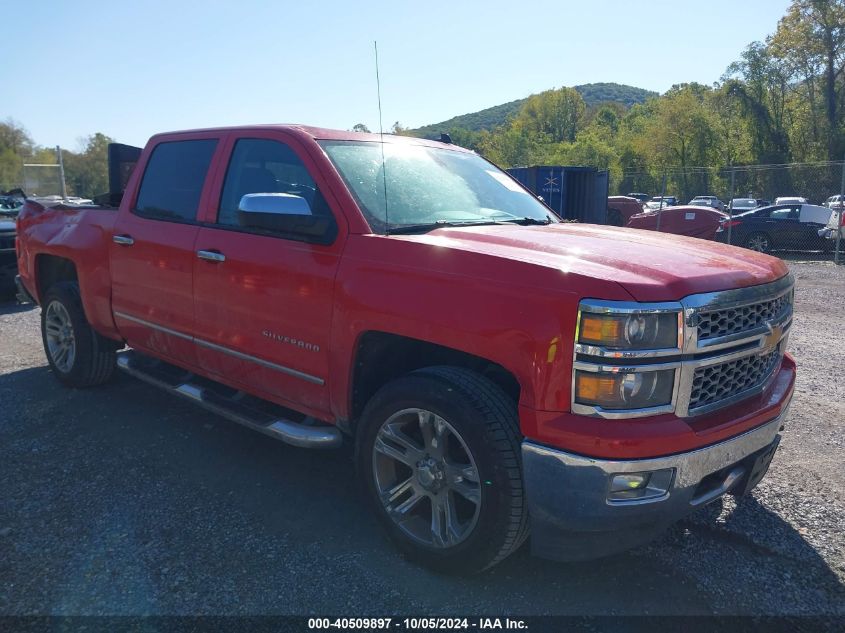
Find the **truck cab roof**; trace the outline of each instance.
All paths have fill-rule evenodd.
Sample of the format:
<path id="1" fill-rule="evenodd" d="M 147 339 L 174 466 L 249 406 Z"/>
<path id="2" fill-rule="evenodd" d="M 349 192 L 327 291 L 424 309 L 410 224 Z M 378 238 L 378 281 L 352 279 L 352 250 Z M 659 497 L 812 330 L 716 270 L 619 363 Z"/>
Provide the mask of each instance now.
<path id="1" fill-rule="evenodd" d="M 312 140 L 326 140 L 394 143 L 426 146 L 451 149 L 457 151 L 475 153 L 470 150 L 444 142 L 404 135 L 357 132 L 296 124 L 257 124 L 249 125 L 203 128 L 165 132 L 154 135 L 150 140 L 157 140 L 163 137 L 172 137 L 192 135 L 212 132 L 217 134 L 226 132 L 239 133 L 255 130 L 276 130 L 289 133 Z"/>

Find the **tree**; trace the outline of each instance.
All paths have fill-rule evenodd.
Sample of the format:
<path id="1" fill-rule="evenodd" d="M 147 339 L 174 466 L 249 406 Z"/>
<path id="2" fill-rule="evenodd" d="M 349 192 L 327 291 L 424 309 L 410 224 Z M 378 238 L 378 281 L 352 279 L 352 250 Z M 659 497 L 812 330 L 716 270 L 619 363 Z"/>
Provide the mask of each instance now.
<path id="1" fill-rule="evenodd" d="M 555 90 L 551 90 L 529 97 L 519 112 L 515 119 L 525 132 L 543 137 L 549 142 L 556 143 L 565 141 L 573 142 L 586 111 L 586 106 L 582 96 L 574 89 L 565 87 Z"/>
<path id="2" fill-rule="evenodd" d="M 738 100 L 749 125 L 751 136 L 753 157 L 756 162 L 773 163 L 781 163 L 790 161 L 790 150 L 786 128 L 786 109 L 787 95 L 790 88 L 789 71 L 782 60 L 772 55 L 768 47 L 760 42 L 753 42 L 745 49 L 740 60 L 730 65 L 724 77 L 726 94 Z"/>
<path id="3" fill-rule="evenodd" d="M 538 144 L 531 135 L 524 130 L 521 123 L 515 122 L 495 130 L 491 133 L 483 132 L 479 144 L 479 148 L 482 154 L 492 162 L 504 168 L 529 165 L 537 154 Z"/>
<path id="4" fill-rule="evenodd" d="M 828 159 L 840 159 L 843 148 L 842 137 L 842 110 L 840 106 L 843 96 L 842 86 L 845 69 L 845 0 L 793 0 L 786 14 L 779 23 L 776 32 L 771 39 L 771 47 L 781 58 L 787 61 L 793 78 L 798 70 L 802 80 L 811 82 L 806 85 L 812 100 L 815 96 L 815 80 L 820 74 L 823 79 L 823 99 L 828 141 Z"/>
<path id="5" fill-rule="evenodd" d="M 69 191 L 75 195 L 90 198 L 108 191 L 107 150 L 108 144 L 114 142 L 111 138 L 101 133 L 96 133 L 81 140 L 82 151 L 78 153 L 68 152 L 63 152 L 63 157 L 65 168 L 65 176 Z"/>
<path id="6" fill-rule="evenodd" d="M 655 103 L 654 115 L 645 123 L 644 134 L 639 140 L 642 149 L 650 159 L 651 164 L 661 170 L 672 168 L 676 169 L 674 185 L 680 187 L 679 194 L 685 198 L 694 195 L 693 186 L 707 188 L 709 184 L 706 178 L 691 178 L 691 174 L 701 174 L 700 167 L 710 166 L 715 158 L 714 149 L 715 134 L 712 116 L 706 106 L 706 97 L 711 89 L 697 84 L 676 85 Z"/>
<path id="7" fill-rule="evenodd" d="M 29 156 L 32 152 L 34 144 L 26 129 L 12 118 L 8 118 L 5 122 L 0 123 L 0 151 L 6 150 L 10 150 L 15 154 L 21 156 Z"/>
<path id="8" fill-rule="evenodd" d="M 353 126 L 352 131 L 357 132 L 369 133 L 370 132 L 369 128 L 364 124 L 362 123 L 358 123 Z"/>
<path id="9" fill-rule="evenodd" d="M 22 166 L 26 159 L 32 154 L 34 143 L 25 128 L 13 119 L 9 118 L 4 122 L 0 122 L 0 191 L 20 186 L 22 178 Z"/>

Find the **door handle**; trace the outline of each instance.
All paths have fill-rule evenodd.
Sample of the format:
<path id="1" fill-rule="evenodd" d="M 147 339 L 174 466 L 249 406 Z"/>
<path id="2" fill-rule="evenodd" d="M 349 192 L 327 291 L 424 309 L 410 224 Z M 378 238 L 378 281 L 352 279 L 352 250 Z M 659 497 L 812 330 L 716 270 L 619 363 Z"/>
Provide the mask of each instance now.
<path id="1" fill-rule="evenodd" d="M 113 235 L 113 242 L 120 245 L 126 246 L 130 246 L 134 244 L 134 240 L 131 236 L 127 235 Z"/>
<path id="2" fill-rule="evenodd" d="M 197 253 L 198 258 L 208 261 L 219 263 L 224 262 L 226 259 L 225 255 L 217 251 L 211 250 L 198 250 Z"/>

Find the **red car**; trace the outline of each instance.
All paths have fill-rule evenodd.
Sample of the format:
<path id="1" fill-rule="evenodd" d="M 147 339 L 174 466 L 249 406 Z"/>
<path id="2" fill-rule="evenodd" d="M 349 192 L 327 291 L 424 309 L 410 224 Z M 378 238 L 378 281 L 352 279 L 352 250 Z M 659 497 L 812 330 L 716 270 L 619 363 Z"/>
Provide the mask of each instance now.
<path id="1" fill-rule="evenodd" d="M 18 258 L 21 288 L 40 304 L 45 353 L 54 377 L 74 389 L 103 384 L 117 368 L 253 429 L 299 447 L 322 448 L 355 443 L 357 470 L 369 503 L 391 539 L 412 559 L 446 572 L 474 572 L 497 564 L 530 537 L 534 553 L 560 559 L 594 558 L 642 544 L 691 511 L 727 493 L 743 496 L 759 482 L 772 460 L 793 390 L 797 368 L 784 348 L 792 318 L 792 276 L 780 259 L 723 244 L 611 227 L 565 223 L 510 176 L 474 153 L 446 143 L 294 126 L 259 126 L 188 131 L 154 136 L 141 154 L 124 192 L 110 192 L 120 207 L 45 207 L 30 200 L 20 213 Z"/>
<path id="2" fill-rule="evenodd" d="M 643 213 L 643 206 L 642 202 L 635 198 L 626 196 L 609 196 L 607 199 L 607 224 L 613 226 L 625 226 L 632 216 Z"/>
<path id="3" fill-rule="evenodd" d="M 679 206 L 665 208 L 661 210 L 632 216 L 627 222 L 626 227 L 664 232 L 709 240 L 713 240 L 722 220 L 728 218 L 727 214 L 712 208 L 697 206 Z"/>

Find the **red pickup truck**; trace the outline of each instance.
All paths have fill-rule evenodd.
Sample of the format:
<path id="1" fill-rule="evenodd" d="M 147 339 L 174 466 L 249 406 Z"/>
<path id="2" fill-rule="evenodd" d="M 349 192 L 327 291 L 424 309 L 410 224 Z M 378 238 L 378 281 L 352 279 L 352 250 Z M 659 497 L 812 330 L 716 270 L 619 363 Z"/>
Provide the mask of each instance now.
<path id="1" fill-rule="evenodd" d="M 741 496 L 761 480 L 777 447 L 795 380 L 795 363 L 784 350 L 792 319 L 793 279 L 781 260 L 743 249 L 646 231 L 565 223 L 511 177 L 474 153 L 446 143 L 291 126 L 257 126 L 161 134 L 151 139 L 136 163 L 117 207 L 45 208 L 30 200 L 20 214 L 18 256 L 21 289 L 41 305 L 44 348 L 55 377 L 72 388 L 103 384 L 117 367 L 251 428 L 298 446 L 319 448 L 354 442 L 357 466 L 368 499 L 390 537 L 412 559 L 443 571 L 473 572 L 489 567 L 514 552 L 529 536 L 535 554 L 560 559 L 589 558 L 639 546 L 691 511 L 729 492 Z"/>

